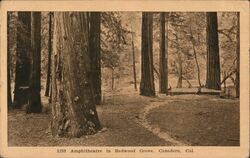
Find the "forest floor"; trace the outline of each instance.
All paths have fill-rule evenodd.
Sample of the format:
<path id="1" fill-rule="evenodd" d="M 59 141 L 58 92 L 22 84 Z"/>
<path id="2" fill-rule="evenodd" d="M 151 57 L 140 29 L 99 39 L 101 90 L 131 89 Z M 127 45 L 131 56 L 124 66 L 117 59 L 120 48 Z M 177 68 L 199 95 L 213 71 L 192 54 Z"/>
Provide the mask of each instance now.
<path id="1" fill-rule="evenodd" d="M 106 96 L 104 104 L 97 107 L 98 114 L 103 127 L 103 130 L 94 135 L 84 136 L 80 138 L 53 138 L 49 129 L 50 119 L 50 112 L 46 111 L 40 114 L 27 114 L 22 110 L 10 111 L 8 115 L 8 146 L 165 146 L 179 145 L 210 146 L 232 146 L 239 145 L 239 99 L 222 99 L 216 96 L 202 95 L 185 95 L 171 96 L 159 95 L 156 97 L 145 97 L 141 96 L 136 93 L 122 94 L 118 92 L 113 95 Z M 44 107 L 48 106 L 47 97 L 42 97 Z"/>

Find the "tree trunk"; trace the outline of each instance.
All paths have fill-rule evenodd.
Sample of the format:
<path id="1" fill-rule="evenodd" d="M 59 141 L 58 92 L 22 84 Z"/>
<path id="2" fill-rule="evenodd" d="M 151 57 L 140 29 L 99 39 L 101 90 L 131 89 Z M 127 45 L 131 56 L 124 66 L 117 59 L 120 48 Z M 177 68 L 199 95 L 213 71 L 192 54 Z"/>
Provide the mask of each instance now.
<path id="1" fill-rule="evenodd" d="M 113 92 L 114 88 L 114 82 L 115 78 L 114 77 L 114 68 L 111 68 L 111 88 Z"/>
<path id="2" fill-rule="evenodd" d="M 52 84 L 50 84 L 50 89 L 48 101 L 50 104 L 52 101 Z"/>
<path id="3" fill-rule="evenodd" d="M 93 88 L 91 63 L 89 49 L 89 32 L 88 28 L 87 13 L 81 12 L 56 12 L 54 16 L 54 32 L 52 64 L 52 118 L 51 127 L 53 136 L 68 137 L 79 137 L 83 135 L 92 134 L 96 133 L 101 128 L 96 109 Z"/>
<path id="4" fill-rule="evenodd" d="M 90 39 L 89 44 L 89 48 L 91 63 L 91 67 L 93 74 L 93 86 L 95 101 L 96 104 L 99 105 L 101 104 L 101 66 L 100 47 L 100 39 L 101 25 L 101 21 L 100 12 L 91 12 L 90 15 L 90 19 L 89 17 L 90 23 L 89 35 Z"/>
<path id="5" fill-rule="evenodd" d="M 149 96 L 155 96 L 154 78 L 153 69 L 153 52 L 152 35 L 153 33 L 152 32 L 153 18 L 152 13 L 147 12 L 143 12 L 142 15 L 142 36 L 141 43 L 142 41 L 141 47 L 142 45 L 141 52 L 141 76 L 140 91 L 140 95 Z"/>
<path id="6" fill-rule="evenodd" d="M 207 69 L 206 86 L 207 88 L 212 89 L 220 90 L 221 89 L 220 82 L 220 68 L 219 49 L 218 32 L 217 13 L 215 12 L 208 12 L 207 15 Z"/>
<path id="7" fill-rule="evenodd" d="M 16 64 L 15 81 L 14 96 L 13 107 L 16 108 L 21 108 L 23 104 L 27 104 L 28 100 L 28 91 L 30 72 L 30 60 L 31 33 L 31 13 L 29 12 L 18 12 L 18 20 L 19 24 L 17 27 L 17 31 L 16 52 Z"/>
<path id="8" fill-rule="evenodd" d="M 225 80 L 224 83 L 224 91 L 223 89 L 224 93 L 226 93 L 226 79 L 225 79 L 227 75 L 226 76 L 226 71 L 224 71 L 223 74 Z"/>
<path id="9" fill-rule="evenodd" d="M 200 73 L 200 69 L 197 56 L 195 45 L 194 37 L 192 32 L 191 21 L 190 19 L 190 26 L 189 26 L 191 37 L 191 41 L 190 39 L 192 46 L 192 48 L 194 53 L 195 61 L 197 69 L 197 77 L 199 85 L 200 88 L 201 86 Z"/>
<path id="10" fill-rule="evenodd" d="M 237 50 L 236 48 L 237 62 L 236 77 L 236 97 L 239 98 L 240 96 L 240 14 L 241 13 L 237 12 L 237 38 L 236 36 L 237 40 Z"/>
<path id="11" fill-rule="evenodd" d="M 167 96 L 168 94 L 168 90 L 169 92 L 168 85 L 169 84 L 168 77 L 168 23 L 169 13 L 167 13 L 166 18 L 167 18 L 165 22 L 166 22 L 166 26 L 165 35 L 166 33 L 165 37 L 166 41 L 165 39 L 165 61 L 166 67 L 165 71 L 166 75 L 166 92 L 165 92 Z"/>
<path id="12" fill-rule="evenodd" d="M 159 93 L 165 93 L 167 94 L 168 89 L 167 85 L 168 85 L 167 66 L 167 57 L 166 53 L 167 49 L 165 34 L 166 30 L 165 32 L 165 13 L 163 12 L 161 13 L 160 14 L 160 43 L 159 41 L 160 47 L 160 61 L 159 76 L 160 74 L 159 81 Z"/>
<path id="13" fill-rule="evenodd" d="M 132 31 L 131 35 L 132 33 L 132 40 L 131 38 L 132 42 L 132 53 L 133 67 L 133 71 L 134 83 L 134 87 L 137 92 L 137 85 L 136 70 L 135 57 L 134 42 L 134 36 Z M 132 29 L 132 25 L 131 23 L 131 27 Z"/>
<path id="14" fill-rule="evenodd" d="M 47 96 L 48 98 L 50 89 L 51 72 L 51 62 L 52 46 L 52 14 L 54 13 L 50 12 L 49 15 L 49 25 L 48 34 L 49 32 L 48 39 L 48 61 L 47 74 L 46 85 L 45 96 Z"/>
<path id="15" fill-rule="evenodd" d="M 26 108 L 26 113 L 40 113 L 42 109 L 41 102 L 41 98 L 40 94 L 41 90 L 41 12 L 32 12 L 31 15 L 31 52 L 30 57 L 31 61 L 30 72 L 29 92 L 28 105 Z"/>
<path id="16" fill-rule="evenodd" d="M 182 62 L 181 54 L 179 53 L 181 53 L 180 50 L 177 50 L 177 58 L 178 62 L 177 60 L 178 64 L 177 68 L 178 72 L 178 80 L 176 88 L 182 88 L 183 71 Z M 178 44 L 178 38 L 176 39 L 177 41 Z"/>
<path id="17" fill-rule="evenodd" d="M 198 60 L 196 51 L 194 43 L 193 42 L 192 46 L 194 54 L 196 66 L 197 68 L 197 78 L 199 86 L 200 88 L 201 86 L 200 74 L 200 70 Z"/>
<path id="18" fill-rule="evenodd" d="M 182 75 L 183 77 L 182 72 L 182 61 L 179 54 L 178 55 L 178 65 L 179 63 L 178 67 L 179 71 L 178 69 L 178 79 L 177 86 L 175 87 L 179 88 L 182 88 Z"/>
<path id="19" fill-rule="evenodd" d="M 187 78 L 183 76 L 182 75 L 182 79 L 186 80 L 186 81 L 188 84 L 188 88 L 192 88 L 192 85 L 188 79 L 189 78 Z"/>
<path id="20" fill-rule="evenodd" d="M 12 102 L 11 89 L 11 84 L 10 69 L 10 13 L 7 13 L 7 28 L 8 26 L 7 31 L 7 92 L 8 100 L 7 105 L 9 110 L 12 106 Z"/>

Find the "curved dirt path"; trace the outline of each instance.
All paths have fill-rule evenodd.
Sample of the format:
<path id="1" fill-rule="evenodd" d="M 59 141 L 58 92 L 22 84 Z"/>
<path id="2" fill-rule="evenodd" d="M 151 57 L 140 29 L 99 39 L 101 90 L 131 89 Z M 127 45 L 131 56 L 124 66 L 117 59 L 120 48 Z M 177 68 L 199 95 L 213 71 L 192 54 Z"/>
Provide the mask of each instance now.
<path id="1" fill-rule="evenodd" d="M 147 115 L 149 114 L 152 109 L 157 108 L 161 106 L 163 106 L 171 102 L 172 101 L 165 101 L 162 103 L 156 102 L 145 106 L 143 110 L 141 111 L 139 115 L 138 122 L 147 129 L 147 130 L 151 132 L 158 137 L 170 143 L 174 146 L 188 146 L 189 144 L 179 141 L 170 136 L 171 135 L 167 132 L 163 132 L 157 125 L 152 126 L 150 123 L 147 119 Z"/>

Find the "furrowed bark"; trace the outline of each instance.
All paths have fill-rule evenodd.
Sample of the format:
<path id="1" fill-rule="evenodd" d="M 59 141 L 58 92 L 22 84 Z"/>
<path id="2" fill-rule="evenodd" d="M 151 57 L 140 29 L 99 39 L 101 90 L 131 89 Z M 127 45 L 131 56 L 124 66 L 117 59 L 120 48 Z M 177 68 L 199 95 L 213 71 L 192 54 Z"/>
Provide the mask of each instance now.
<path id="1" fill-rule="evenodd" d="M 237 37 L 236 35 L 237 43 L 236 53 L 237 55 L 237 62 L 236 77 L 236 97 L 239 98 L 240 96 L 240 14 L 241 13 L 237 12 Z"/>
<path id="2" fill-rule="evenodd" d="M 160 55 L 159 59 L 160 63 L 159 74 L 160 74 L 159 81 L 159 93 L 166 93 L 166 95 L 168 90 L 167 83 L 167 65 L 166 61 L 167 61 L 166 49 L 167 45 L 166 46 L 165 29 L 166 22 L 165 19 L 165 13 L 163 12 L 161 13 L 160 14 L 160 43 L 159 41 L 160 47 Z"/>
<path id="3" fill-rule="evenodd" d="M 41 88 L 41 12 L 32 12 L 31 15 L 31 50 L 30 59 L 31 59 L 29 85 L 29 91 L 28 104 L 26 108 L 26 113 L 39 113 L 42 111 L 41 100 L 41 94 L 40 96 Z"/>
<path id="4" fill-rule="evenodd" d="M 48 63 L 47 72 L 46 85 L 45 96 L 49 96 L 50 87 L 51 81 L 51 62 L 52 46 L 52 14 L 54 13 L 50 12 L 49 15 L 49 28 L 48 33 L 49 31 L 48 40 Z"/>
<path id="5" fill-rule="evenodd" d="M 12 108 L 12 103 L 11 88 L 11 82 L 10 67 L 10 12 L 8 12 L 7 15 L 7 28 L 8 26 L 7 31 L 7 98 L 8 96 L 7 105 L 8 109 Z"/>
<path id="6" fill-rule="evenodd" d="M 28 94 L 29 94 L 28 90 L 29 86 L 30 68 L 30 63 L 31 43 L 31 13 L 29 12 L 18 12 L 18 23 L 17 27 L 16 56 L 16 70 L 15 79 L 14 96 L 13 107 L 16 108 L 21 108 L 22 106 L 23 105 L 28 103 Z"/>
<path id="7" fill-rule="evenodd" d="M 100 12 L 91 12 L 89 16 L 90 24 L 89 33 L 89 49 L 91 61 L 91 68 L 93 72 L 92 76 L 93 78 L 93 84 L 95 101 L 97 105 L 100 105 L 101 103 L 101 64 L 100 45 L 100 41 L 101 25 L 101 21 Z"/>
<path id="8" fill-rule="evenodd" d="M 141 54 L 141 76 L 140 91 L 140 95 L 149 96 L 155 96 L 154 76 L 153 73 L 153 54 L 152 35 L 153 33 L 152 32 L 153 18 L 152 13 L 147 12 L 143 12 L 142 15 L 142 36 L 141 43 L 142 41 L 141 47 L 142 45 Z"/>
<path id="9" fill-rule="evenodd" d="M 206 86 L 207 88 L 212 89 L 220 90 L 221 89 L 220 82 L 221 79 L 220 74 L 220 66 L 219 49 L 218 30 L 217 13 L 215 12 L 208 12 L 207 15 L 207 67 Z"/>
<path id="10" fill-rule="evenodd" d="M 53 41 L 52 72 L 52 116 L 51 127 L 53 136 L 68 137 L 79 137 L 83 135 L 93 134 L 97 132 L 101 127 L 98 117 L 95 104 L 94 92 L 92 82 L 92 73 L 89 49 L 89 34 L 87 17 L 87 13 L 79 12 L 56 12 L 54 16 L 55 20 Z"/>

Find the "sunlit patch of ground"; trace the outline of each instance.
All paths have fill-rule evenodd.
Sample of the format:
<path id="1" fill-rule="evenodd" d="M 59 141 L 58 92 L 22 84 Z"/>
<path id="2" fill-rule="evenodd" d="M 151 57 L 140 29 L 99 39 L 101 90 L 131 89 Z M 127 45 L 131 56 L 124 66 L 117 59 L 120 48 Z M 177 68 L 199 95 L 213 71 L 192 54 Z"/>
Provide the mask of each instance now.
<path id="1" fill-rule="evenodd" d="M 239 121 L 239 100 L 237 99 L 234 100 L 230 99 L 221 99 L 217 97 L 213 96 L 203 96 L 183 95 L 185 96 L 180 96 L 172 101 L 152 110 L 147 117 L 148 120 L 152 126 L 156 126 L 161 129 L 161 131 L 169 133 L 174 138 L 181 141 L 192 145 L 203 146 L 238 146 L 240 142 L 239 141 L 239 134 L 240 130 Z"/>

